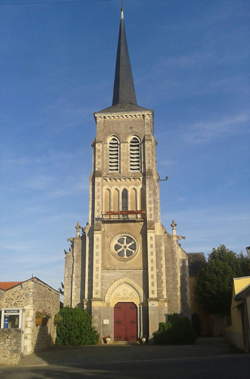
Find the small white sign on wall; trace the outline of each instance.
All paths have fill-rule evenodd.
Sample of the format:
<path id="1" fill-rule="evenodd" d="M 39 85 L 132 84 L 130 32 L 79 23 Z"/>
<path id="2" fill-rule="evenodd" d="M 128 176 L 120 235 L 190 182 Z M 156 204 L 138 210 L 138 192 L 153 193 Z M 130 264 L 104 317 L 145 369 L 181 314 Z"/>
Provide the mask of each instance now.
<path id="1" fill-rule="evenodd" d="M 103 319 L 103 323 L 104 325 L 108 325 L 109 323 L 109 319 Z"/>

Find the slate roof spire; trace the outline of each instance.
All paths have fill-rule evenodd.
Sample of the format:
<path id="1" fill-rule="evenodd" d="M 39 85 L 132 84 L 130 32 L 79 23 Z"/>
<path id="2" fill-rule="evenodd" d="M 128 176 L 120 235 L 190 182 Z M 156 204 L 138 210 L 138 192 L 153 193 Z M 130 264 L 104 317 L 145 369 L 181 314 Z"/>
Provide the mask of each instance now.
<path id="1" fill-rule="evenodd" d="M 103 109 L 98 112 L 111 113 L 117 112 L 144 111 L 149 111 L 151 110 L 142 107 L 137 104 L 136 96 L 132 72 L 129 55 L 126 37 L 124 15 L 123 9 L 121 9 L 120 18 L 120 23 L 118 43 L 116 61 L 115 77 L 114 81 L 113 98 L 112 106 Z"/>
<path id="2" fill-rule="evenodd" d="M 113 105 L 125 105 L 132 104 L 137 105 L 136 96 L 132 72 L 129 55 L 126 37 L 125 25 L 124 14 L 123 9 L 121 9 L 120 18 L 120 23 L 118 45 L 117 50 L 116 63 L 115 76 L 113 94 Z"/>

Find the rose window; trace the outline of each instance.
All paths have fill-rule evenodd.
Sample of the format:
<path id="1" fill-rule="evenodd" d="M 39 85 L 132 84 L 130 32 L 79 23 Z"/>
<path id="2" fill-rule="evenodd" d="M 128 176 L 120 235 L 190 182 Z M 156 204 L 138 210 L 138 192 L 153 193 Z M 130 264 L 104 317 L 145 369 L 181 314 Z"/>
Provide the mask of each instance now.
<path id="1" fill-rule="evenodd" d="M 122 236 L 117 237 L 114 243 L 114 250 L 117 255 L 122 258 L 127 258 L 132 257 L 135 253 L 137 248 L 135 239 L 130 236 L 126 235 L 122 235 Z"/>

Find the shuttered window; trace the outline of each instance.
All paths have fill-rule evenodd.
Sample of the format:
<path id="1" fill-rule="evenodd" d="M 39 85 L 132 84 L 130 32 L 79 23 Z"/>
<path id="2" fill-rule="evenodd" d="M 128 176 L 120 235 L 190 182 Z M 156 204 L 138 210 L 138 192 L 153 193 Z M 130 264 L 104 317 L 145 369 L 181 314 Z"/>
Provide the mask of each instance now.
<path id="1" fill-rule="evenodd" d="M 119 168 L 120 164 L 119 162 L 120 158 L 119 145 L 119 141 L 116 137 L 112 137 L 112 138 L 109 143 L 109 171 L 112 172 L 119 172 Z"/>
<path id="2" fill-rule="evenodd" d="M 140 146 L 140 142 L 139 138 L 135 137 L 133 137 L 130 142 L 130 171 L 140 171 L 141 169 L 141 159 Z"/>

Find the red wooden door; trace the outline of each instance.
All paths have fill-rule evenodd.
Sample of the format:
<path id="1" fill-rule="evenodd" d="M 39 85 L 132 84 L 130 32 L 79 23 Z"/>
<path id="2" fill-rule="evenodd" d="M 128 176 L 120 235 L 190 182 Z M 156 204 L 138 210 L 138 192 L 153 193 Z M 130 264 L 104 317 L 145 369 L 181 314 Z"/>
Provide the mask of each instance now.
<path id="1" fill-rule="evenodd" d="M 137 308 L 135 304 L 131 302 L 120 302 L 115 305 L 114 312 L 114 339 L 122 341 L 137 341 Z"/>

